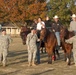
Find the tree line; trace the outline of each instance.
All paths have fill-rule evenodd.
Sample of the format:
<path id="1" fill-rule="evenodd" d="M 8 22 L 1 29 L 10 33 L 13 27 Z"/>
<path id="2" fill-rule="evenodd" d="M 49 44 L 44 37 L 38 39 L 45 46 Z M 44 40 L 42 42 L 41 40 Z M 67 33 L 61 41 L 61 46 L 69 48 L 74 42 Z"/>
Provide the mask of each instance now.
<path id="1" fill-rule="evenodd" d="M 14 22 L 12 23 L 18 22 L 22 22 L 22 23 L 26 21 L 27 20 L 33 20 L 35 18 L 42 17 L 40 18 L 45 19 L 46 14 L 47 15 L 52 19 L 54 15 L 58 15 L 60 19 L 62 22 L 62 23 L 66 24 L 70 24 L 69 23 L 71 20 L 71 16 L 73 13 L 76 14 L 76 4 L 75 0 L 51 0 L 47 3 L 46 4 L 46 0 L 0 0 L 0 23 L 5 22 Z"/>

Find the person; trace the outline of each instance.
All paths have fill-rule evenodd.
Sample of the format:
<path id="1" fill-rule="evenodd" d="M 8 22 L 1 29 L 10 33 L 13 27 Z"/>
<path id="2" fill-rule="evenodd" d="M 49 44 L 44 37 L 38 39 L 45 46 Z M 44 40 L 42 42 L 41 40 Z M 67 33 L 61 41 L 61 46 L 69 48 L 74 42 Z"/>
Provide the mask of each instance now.
<path id="1" fill-rule="evenodd" d="M 34 21 L 32 25 L 33 26 L 31 27 L 36 29 L 37 28 L 37 24 L 38 22 L 36 18 L 32 21 Z"/>
<path id="2" fill-rule="evenodd" d="M 37 28 L 37 30 L 42 30 L 40 29 L 45 28 L 45 24 L 42 20 L 40 16 L 38 19 Z"/>
<path id="3" fill-rule="evenodd" d="M 40 16 L 38 19 L 37 28 L 36 27 L 37 31 L 38 40 L 37 43 L 37 55 L 36 53 L 37 62 L 35 63 L 40 64 L 40 32 L 42 28 L 45 28 L 45 24 L 42 20 Z"/>
<path id="4" fill-rule="evenodd" d="M 74 13 L 72 16 L 72 21 L 70 23 L 70 31 L 74 31 L 75 35 L 76 33 L 76 15 Z"/>
<path id="5" fill-rule="evenodd" d="M 76 67 L 76 35 L 67 40 L 64 41 L 71 44 L 73 44 L 73 50 L 72 48 L 73 56 L 75 65 Z"/>
<path id="6" fill-rule="evenodd" d="M 28 61 L 29 65 L 27 66 L 36 66 L 35 61 L 37 49 L 36 40 L 37 42 L 38 38 L 36 34 L 36 30 L 33 28 L 31 28 L 31 34 L 30 32 L 27 36 L 26 43 L 28 51 Z"/>
<path id="7" fill-rule="evenodd" d="M 53 24 L 52 22 L 52 27 L 53 33 L 54 31 L 57 39 L 58 47 L 57 45 L 57 50 L 61 49 L 60 48 L 60 28 L 62 24 L 60 23 L 59 18 L 56 14 L 53 18 L 54 20 Z"/>
<path id="8" fill-rule="evenodd" d="M 7 58 L 9 45 L 11 42 L 11 37 L 10 36 L 6 34 L 6 30 L 4 29 L 3 28 L 0 36 L 0 63 L 2 60 L 3 66 L 4 67 L 5 67 L 7 62 Z"/>
<path id="9" fill-rule="evenodd" d="M 51 30 L 52 23 L 49 17 L 50 16 L 46 16 L 45 25 L 46 28 L 50 30 Z"/>

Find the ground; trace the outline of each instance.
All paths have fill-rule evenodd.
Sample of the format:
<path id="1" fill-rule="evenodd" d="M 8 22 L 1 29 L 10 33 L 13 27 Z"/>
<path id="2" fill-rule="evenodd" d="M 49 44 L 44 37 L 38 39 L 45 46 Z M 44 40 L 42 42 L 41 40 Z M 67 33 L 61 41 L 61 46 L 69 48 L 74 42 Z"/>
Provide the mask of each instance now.
<path id="1" fill-rule="evenodd" d="M 56 61 L 52 61 L 54 62 L 51 64 L 47 64 L 47 54 L 43 53 L 45 54 L 41 54 L 41 64 L 34 67 L 32 66 L 33 67 L 28 67 L 28 65 L 27 58 L 28 58 L 27 54 L 26 45 L 23 45 L 21 39 L 18 37 L 14 38 L 16 37 L 12 38 L 13 40 L 11 44 L 10 44 L 8 57 L 7 62 L 7 66 L 5 67 L 2 66 L 2 64 L 0 64 L 0 75 L 75 75 L 76 73 L 76 66 L 74 66 L 74 64 L 71 64 L 71 66 L 67 66 L 67 64 L 68 63 L 64 62 L 63 52 L 61 49 L 60 53 L 61 59 Z M 72 62 L 73 63 L 73 59 Z"/>

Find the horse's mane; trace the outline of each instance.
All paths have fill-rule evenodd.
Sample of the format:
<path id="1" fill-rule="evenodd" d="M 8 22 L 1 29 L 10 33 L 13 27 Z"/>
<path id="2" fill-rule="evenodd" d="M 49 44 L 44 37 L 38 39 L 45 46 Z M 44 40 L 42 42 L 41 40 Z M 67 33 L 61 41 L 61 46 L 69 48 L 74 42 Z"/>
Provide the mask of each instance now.
<path id="1" fill-rule="evenodd" d="M 53 38 L 54 33 L 47 29 L 46 30 L 45 36 L 44 39 L 45 43 L 48 37 L 51 39 L 52 36 Z"/>
<path id="2" fill-rule="evenodd" d="M 67 27 L 64 26 L 63 29 L 65 30 L 65 34 L 62 35 L 66 35 L 64 37 L 64 39 L 68 39 L 73 36 L 74 36 L 74 32 L 70 32 Z"/>

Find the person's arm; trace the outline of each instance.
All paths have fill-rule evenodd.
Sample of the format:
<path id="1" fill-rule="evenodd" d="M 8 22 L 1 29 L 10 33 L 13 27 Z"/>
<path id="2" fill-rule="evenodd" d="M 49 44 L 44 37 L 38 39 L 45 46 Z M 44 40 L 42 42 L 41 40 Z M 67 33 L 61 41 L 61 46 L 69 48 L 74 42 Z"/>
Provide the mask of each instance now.
<path id="1" fill-rule="evenodd" d="M 72 31 L 72 21 L 70 24 L 69 30 Z"/>
<path id="2" fill-rule="evenodd" d="M 11 36 L 8 36 L 8 40 L 9 44 L 13 41 L 12 40 Z"/>
<path id="3" fill-rule="evenodd" d="M 43 22 L 41 22 L 42 28 L 45 28 L 45 23 Z"/>
<path id="4" fill-rule="evenodd" d="M 55 32 L 55 26 L 53 22 L 52 25 L 52 31 Z"/>
<path id="5" fill-rule="evenodd" d="M 28 47 L 29 43 L 30 38 L 28 33 L 26 40 L 26 44 Z"/>

